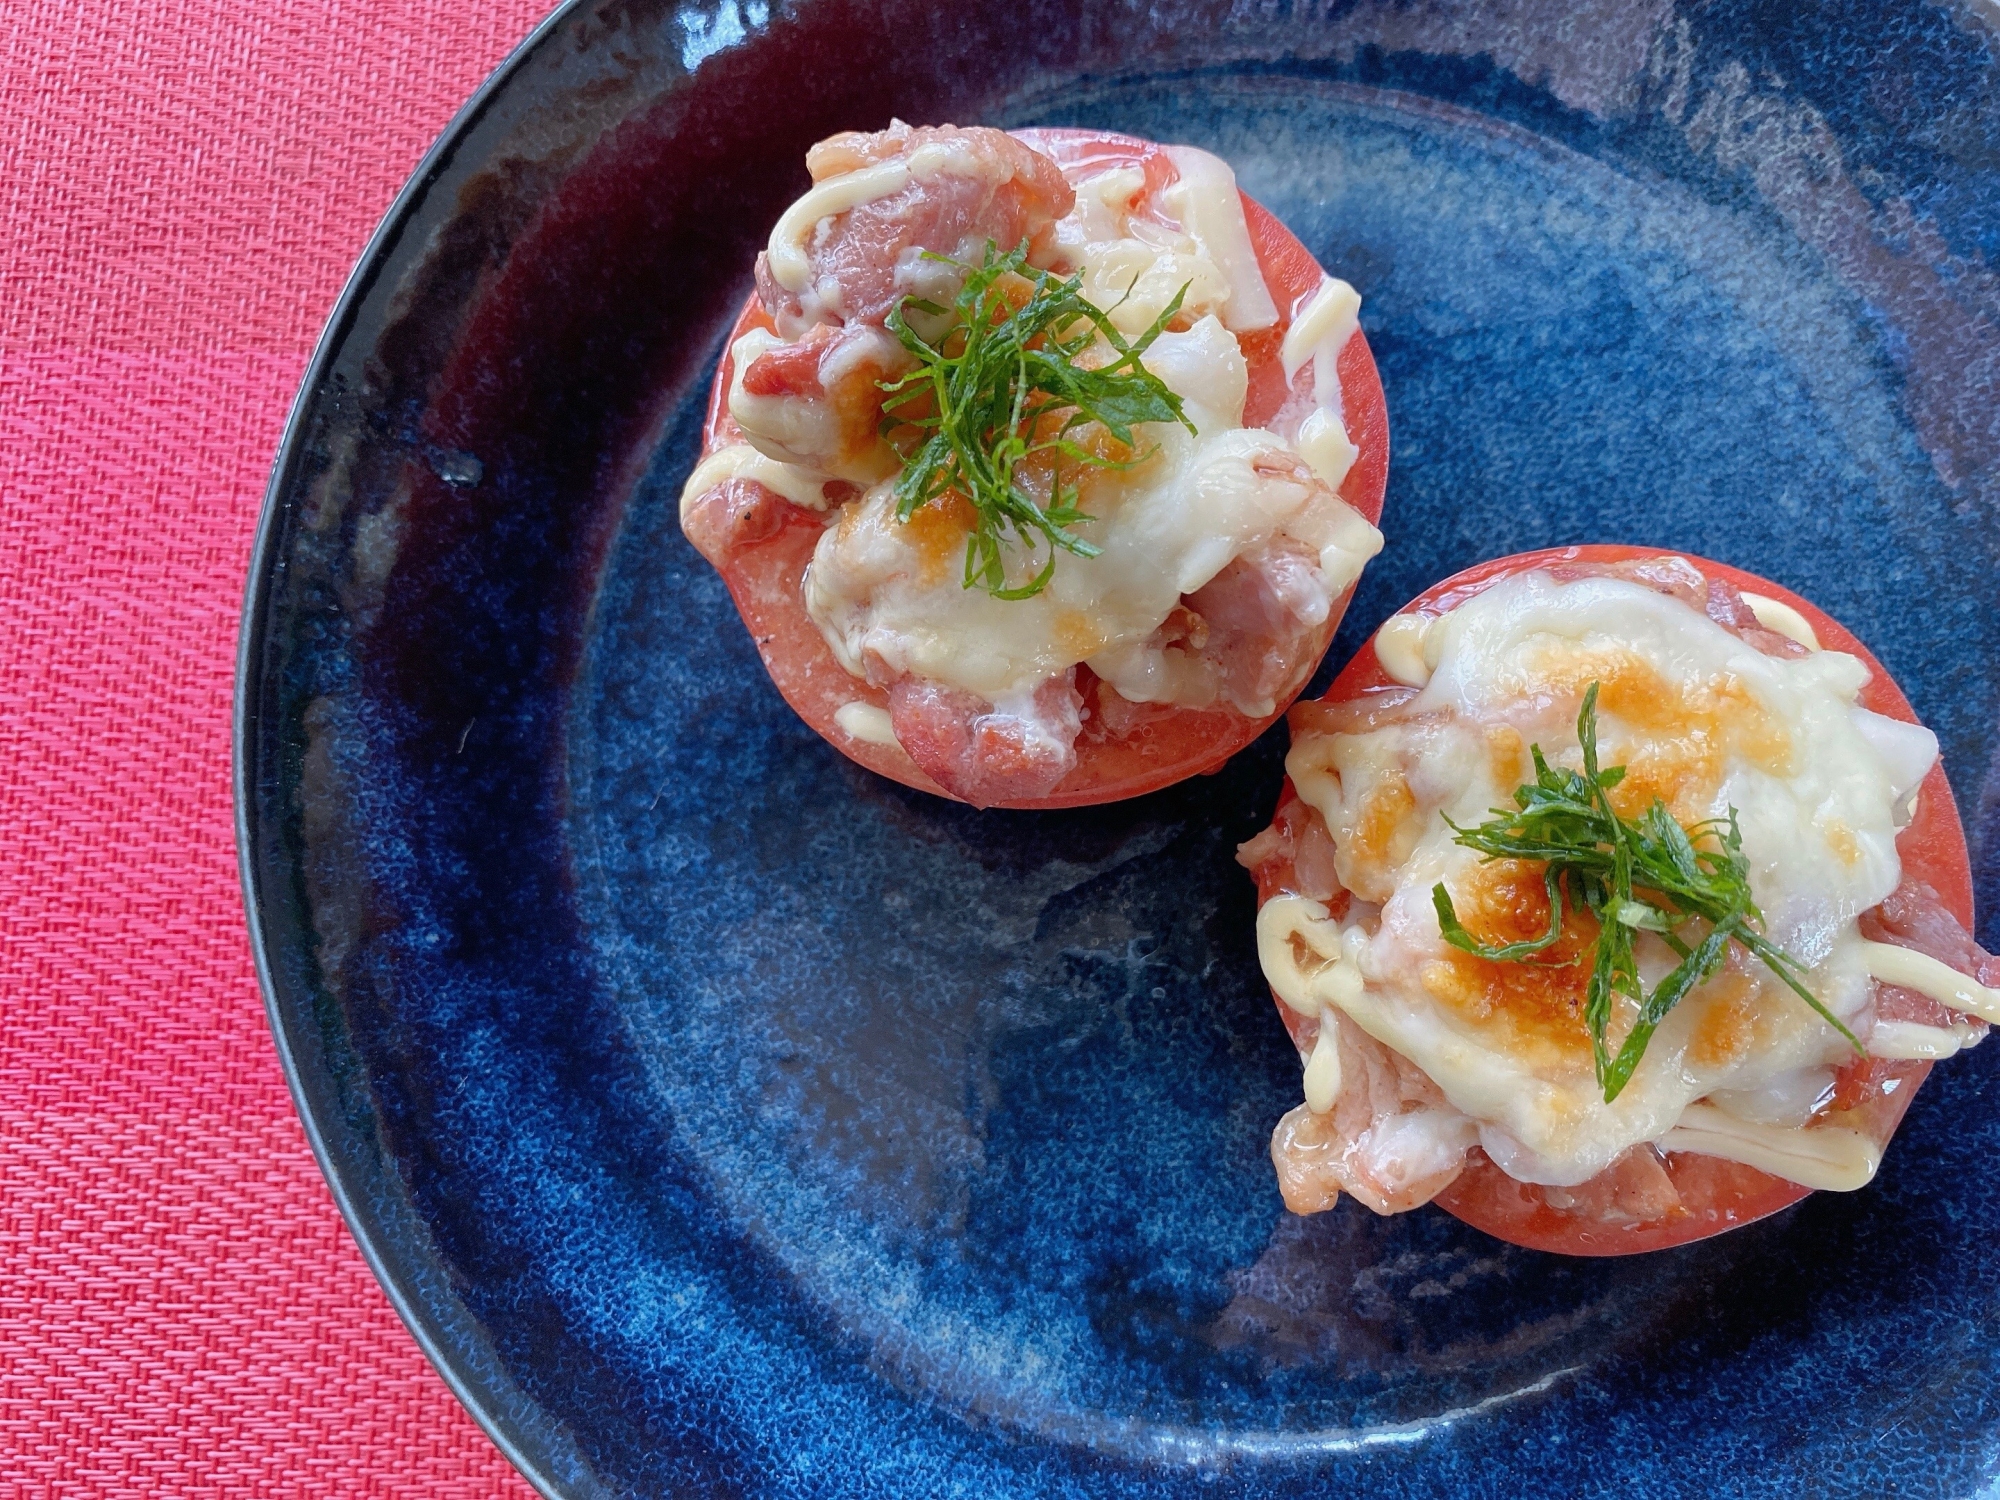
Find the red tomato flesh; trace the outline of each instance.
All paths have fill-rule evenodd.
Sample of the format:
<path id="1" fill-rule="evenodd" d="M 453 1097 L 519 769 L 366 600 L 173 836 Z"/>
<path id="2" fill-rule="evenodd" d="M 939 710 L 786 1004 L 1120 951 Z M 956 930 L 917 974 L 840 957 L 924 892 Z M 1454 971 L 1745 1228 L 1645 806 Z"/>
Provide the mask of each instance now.
<path id="1" fill-rule="evenodd" d="M 1810 1190 L 1744 1165 L 1706 1156 L 1678 1152 L 1663 1159 L 1685 1211 L 1658 1222 L 1626 1225 L 1600 1223 L 1551 1207 L 1538 1186 L 1516 1182 L 1476 1149 L 1466 1170 L 1433 1202 L 1463 1221 L 1506 1241 L 1532 1249 L 1586 1256 L 1631 1254 L 1690 1243 L 1767 1216 L 1806 1197 Z M 1823 647 L 1858 657 L 1872 674 L 1857 699 L 1862 707 L 1909 723 L 1920 722 L 1894 681 L 1854 635 L 1809 601 L 1768 580 L 1721 563 L 1651 547 L 1592 545 L 1541 550 L 1485 562 L 1432 586 L 1400 611 L 1442 615 L 1504 578 L 1561 563 L 1614 563 L 1650 557 L 1680 556 L 1706 576 L 1790 605 L 1809 622 Z M 1928 883 L 1963 927 L 1972 930 L 1972 882 L 1966 841 L 1942 765 L 1933 767 L 1921 787 L 1915 818 L 1896 838 L 1905 876 Z M 1868 1075 L 1874 1090 L 1850 1122 L 1886 1146 L 1931 1064 L 1915 1061 L 1874 1064 Z M 1340 702 L 1395 684 L 1383 669 L 1370 642 L 1344 669 L 1321 701 Z M 1279 891 L 1273 874 L 1260 882 L 1260 904 Z M 1279 1001 L 1288 1028 L 1305 1023 Z M 1280 800 L 1281 808 L 1296 798 L 1288 778 Z"/>
<path id="2" fill-rule="evenodd" d="M 857 700 L 887 709 L 888 694 L 842 669 L 802 605 L 801 581 L 825 522 L 818 514 L 786 505 L 774 533 L 731 552 L 719 570 L 776 686 L 795 711 L 832 746 L 872 771 L 923 791 L 949 796 L 897 746 L 858 742 L 836 725 L 835 714 Z M 1195 709 L 1119 704 L 1103 715 L 1095 691 L 1085 690 L 1092 717 L 1077 744 L 1078 763 L 1049 796 L 997 806 L 1059 809 L 1131 798 L 1217 768 L 1282 716 L 1289 698 L 1267 717 L 1250 719 L 1225 707 Z M 1254 250 L 1281 320 L 1276 326 L 1240 337 L 1250 374 L 1244 426 L 1258 427 L 1273 417 L 1287 396 L 1279 349 L 1295 310 L 1320 284 L 1322 270 L 1311 254 L 1275 217 L 1245 195 L 1243 203 Z M 1388 469 L 1388 421 L 1382 386 L 1364 334 L 1358 331 L 1345 343 L 1337 362 L 1347 431 L 1360 453 L 1339 489 L 1341 497 L 1374 524 L 1380 521 Z M 1146 173 L 1150 187 L 1172 182 L 1177 173 L 1160 145 L 1100 131 L 1041 130 L 1017 132 L 1030 145 L 1064 160 L 1090 163 L 1099 169 L 1131 164 Z M 741 438 L 726 412 L 733 365 L 726 348 L 710 397 L 702 457 Z M 1315 662 L 1326 654 L 1352 591 L 1335 601 L 1309 653 Z M 774 326 L 753 294 L 729 336 L 730 346 L 748 330 Z M 1079 688 L 1090 674 L 1079 668 Z"/>

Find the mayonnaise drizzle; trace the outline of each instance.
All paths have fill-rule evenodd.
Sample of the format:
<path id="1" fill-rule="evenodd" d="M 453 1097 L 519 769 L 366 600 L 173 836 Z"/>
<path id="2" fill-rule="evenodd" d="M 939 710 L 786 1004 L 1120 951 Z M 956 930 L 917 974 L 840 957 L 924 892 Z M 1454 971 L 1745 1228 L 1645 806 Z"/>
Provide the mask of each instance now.
<path id="1" fill-rule="evenodd" d="M 1260 964 L 1275 993 L 1290 1008 L 1304 1016 L 1318 1017 L 1327 1003 L 1344 1007 L 1358 1000 L 1364 983 L 1356 961 L 1359 943 L 1347 939 L 1324 905 L 1300 896 L 1278 896 L 1265 903 L 1258 915 L 1256 927 Z"/>
<path id="2" fill-rule="evenodd" d="M 1314 361 L 1314 400 L 1322 406 L 1332 404 L 1338 413 L 1339 389 L 1335 360 L 1358 326 L 1359 294 L 1348 282 L 1324 275 L 1320 284 L 1297 310 L 1281 344 L 1281 361 L 1288 386 L 1308 360 Z"/>
<path id="3" fill-rule="evenodd" d="M 822 478 L 801 467 L 774 460 L 745 442 L 720 448 L 698 465 L 684 485 L 679 510 L 684 522 L 695 500 L 716 486 L 737 478 L 756 481 L 791 503 L 820 512 L 827 507 Z"/>
<path id="4" fill-rule="evenodd" d="M 1663 1151 L 1697 1153 L 1740 1163 L 1815 1190 L 1852 1191 L 1868 1184 L 1879 1166 L 1882 1149 L 1866 1135 L 1838 1126 L 1794 1128 L 1755 1124 L 1738 1119 L 1713 1106 L 1696 1103 L 1685 1108 L 1679 1124 L 1656 1143 Z"/>
<path id="5" fill-rule="evenodd" d="M 841 705 L 834 715 L 836 724 L 854 740 L 881 746 L 898 745 L 890 714 L 883 707 L 860 700 L 854 700 Z"/>
<path id="6" fill-rule="evenodd" d="M 809 289 L 812 279 L 807 247 L 820 222 L 898 192 L 908 185 L 912 174 L 909 161 L 893 160 L 882 164 L 838 175 L 817 183 L 787 209 L 771 232 L 768 248 L 768 263 L 774 279 L 788 291 L 801 295 Z"/>
<path id="7" fill-rule="evenodd" d="M 1897 985 L 1916 991 L 1941 1004 L 1991 1023 L 2000 1023 L 2000 993 L 1961 973 L 1936 958 L 1903 946 L 1874 942 L 1862 942 L 1863 961 L 1871 977 L 1880 982 Z"/>
<path id="8" fill-rule="evenodd" d="M 1777 599 L 1746 591 L 1740 594 L 1762 628 L 1790 639 L 1810 650 L 1820 650 L 1820 644 L 1811 624 L 1796 608 Z"/>
<path id="9" fill-rule="evenodd" d="M 1425 654 L 1426 640 L 1432 621 L 1430 617 L 1413 613 L 1393 616 L 1380 627 L 1373 642 L 1378 661 L 1386 675 L 1399 684 L 1420 689 L 1428 683 L 1434 669 Z"/>
<path id="10" fill-rule="evenodd" d="M 1878 1021 L 1868 1035 L 1866 1049 L 1871 1057 L 1887 1060 L 1936 1060 L 1951 1056 L 1976 1042 L 1969 1026 L 1945 1028 L 1909 1021 Z"/>
<path id="11" fill-rule="evenodd" d="M 1301 456 L 1322 480 L 1337 490 L 1359 455 L 1345 428 L 1342 394 L 1337 367 L 1340 351 L 1358 328 L 1359 294 L 1346 282 L 1323 274 L 1320 285 L 1298 305 L 1280 346 L 1281 363 L 1288 387 L 1308 361 L 1312 365 L 1314 409 L 1301 422 L 1295 445 Z"/>
<path id="12" fill-rule="evenodd" d="M 1338 1047 L 1337 1022 L 1329 1011 L 1322 1009 L 1318 1034 L 1304 1069 L 1303 1089 L 1306 1105 L 1313 1113 L 1325 1113 L 1332 1109 L 1341 1089 L 1342 1073 Z"/>

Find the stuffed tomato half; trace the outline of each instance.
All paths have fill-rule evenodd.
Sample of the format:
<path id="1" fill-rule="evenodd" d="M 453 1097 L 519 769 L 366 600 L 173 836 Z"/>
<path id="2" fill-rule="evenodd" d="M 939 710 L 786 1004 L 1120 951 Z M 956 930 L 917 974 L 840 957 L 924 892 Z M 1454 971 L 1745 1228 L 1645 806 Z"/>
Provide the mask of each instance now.
<path id="1" fill-rule="evenodd" d="M 1861 643 L 1808 601 L 1732 567 L 1636 547 L 1575 547 L 1501 559 L 1442 582 L 1388 621 L 1319 701 L 1293 707 L 1286 782 L 1272 825 L 1239 852 L 1259 885 L 1258 954 L 1304 1065 L 1304 1101 L 1276 1126 L 1272 1153 L 1286 1204 L 1300 1214 L 1330 1208 L 1343 1192 L 1385 1215 L 1433 1202 L 1478 1228 L 1528 1248 L 1600 1256 L 1671 1247 L 1751 1222 L 1816 1191 L 1862 1188 L 1933 1062 L 1977 1043 L 2000 1012 L 2000 965 L 1973 942 L 1968 853 L 1933 737 Z"/>
<path id="2" fill-rule="evenodd" d="M 906 784 L 982 806 L 1063 807 L 1128 798 L 1218 766 L 1282 714 L 1324 655 L 1362 567 L 1377 551 L 1389 436 L 1381 386 L 1357 320 L 1359 300 L 1204 152 L 1103 133 L 895 125 L 881 133 L 836 135 L 807 154 L 813 187 L 779 219 L 715 379 L 702 457 L 682 492 L 683 531 L 721 574 L 778 690 L 813 729 L 856 762 Z"/>

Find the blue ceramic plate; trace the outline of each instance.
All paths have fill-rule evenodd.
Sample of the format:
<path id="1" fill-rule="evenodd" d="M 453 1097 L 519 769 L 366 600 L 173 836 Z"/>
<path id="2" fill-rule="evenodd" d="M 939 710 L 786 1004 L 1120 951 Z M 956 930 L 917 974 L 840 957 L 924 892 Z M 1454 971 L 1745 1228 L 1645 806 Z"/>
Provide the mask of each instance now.
<path id="1" fill-rule="evenodd" d="M 1650 543 L 1731 560 L 1813 597 L 1869 640 L 1937 731 L 1972 834 L 1989 946 L 2000 887 L 1993 752 L 2000 681 L 2000 19 L 1989 4 L 1498 0 L 1486 5 L 1170 0 L 1149 4 L 588 0 L 559 12 L 469 105 L 397 203 L 340 305 L 300 397 L 269 497 L 250 586 L 238 713 L 242 841 L 255 939 L 298 1102 L 350 1223 L 419 1339 L 494 1437 L 549 1496 L 668 1496 L 1975 1495 L 2000 1465 L 2000 1105 L 1992 1047 L 1938 1071 L 1873 1184 L 1676 1253 L 1585 1263 L 1507 1248 L 1439 1213 L 1286 1215 L 1265 1152 L 1298 1070 L 1252 952 L 1253 889 L 1230 855 L 1272 809 L 1284 742 L 1279 728 L 1213 778 L 1078 814 L 975 813 L 870 777 L 806 731 L 774 693 L 720 585 L 674 519 L 720 338 L 813 139 L 888 120 L 1098 125 L 1207 146 L 1362 294 L 1395 425 L 1386 552 L 1368 572 L 1327 671 L 1421 585 L 1492 554 L 1589 539 Z"/>

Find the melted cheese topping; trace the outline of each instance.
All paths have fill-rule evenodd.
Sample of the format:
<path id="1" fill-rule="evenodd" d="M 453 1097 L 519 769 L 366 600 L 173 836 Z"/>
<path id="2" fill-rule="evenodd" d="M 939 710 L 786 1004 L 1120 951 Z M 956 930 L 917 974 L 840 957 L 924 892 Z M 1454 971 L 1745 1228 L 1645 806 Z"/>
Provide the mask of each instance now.
<path id="1" fill-rule="evenodd" d="M 1858 1185 L 1874 1168 L 1838 1142 L 1837 1164 L 1815 1163 L 1830 1143 L 1795 1146 L 1744 1129 L 1783 1130 L 1810 1119 L 1848 1050 L 1836 1032 L 1741 952 L 1665 1018 L 1626 1090 L 1606 1105 L 1595 1081 L 1581 1005 L 1590 938 L 1574 917 L 1552 957 L 1585 962 L 1547 967 L 1487 962 L 1442 942 L 1431 892 L 1443 881 L 1468 927 L 1490 942 L 1541 932 L 1548 915 L 1539 868 L 1482 861 L 1456 844 L 1445 819 L 1477 825 L 1531 774 L 1527 746 L 1538 743 L 1553 763 L 1579 765 L 1574 722 L 1584 688 L 1598 682 L 1601 762 L 1630 768 L 1612 799 L 1630 817 L 1660 797 L 1684 825 L 1736 809 L 1768 937 L 1810 966 L 1810 986 L 1833 1013 L 1867 1036 L 1874 968 L 1910 960 L 1885 958 L 1861 940 L 1854 919 L 1894 890 L 1901 872 L 1894 842 L 1899 804 L 1936 758 L 1930 732 L 1867 712 L 1854 701 L 1868 674 L 1856 658 L 1832 651 L 1787 661 L 1765 656 L 1683 603 L 1622 579 L 1592 578 L 1564 584 L 1537 572 L 1506 580 L 1393 645 L 1385 659 L 1426 680 L 1405 718 L 1365 733 L 1299 737 L 1286 763 L 1299 794 L 1326 819 L 1343 885 L 1358 898 L 1341 923 L 1313 903 L 1268 903 L 1259 925 L 1260 955 L 1279 997 L 1301 1008 L 1332 1004 L 1424 1071 L 1477 1127 L 1486 1153 L 1519 1181 L 1580 1184 L 1636 1142 L 1789 1164 L 1782 1175 Z M 1642 933 L 1637 960 L 1649 990 L 1677 961 L 1663 944 Z M 1723 1143 L 1715 1109 L 1690 1117 L 1699 1100 L 1727 1101 L 1732 1144 Z M 1956 973 L 1948 987 L 1969 1010 L 1979 1000 Z M 1611 1026 L 1614 1046 L 1633 1018 L 1623 1000 Z"/>
<path id="2" fill-rule="evenodd" d="M 747 442 L 795 475 L 796 486 L 836 477 L 863 486 L 892 476 L 898 467 L 895 452 L 875 439 L 871 430 L 858 446 L 838 403 L 825 399 L 808 400 L 785 394 L 757 395 L 745 389 L 748 371 L 764 353 L 786 345 L 774 332 L 752 328 L 731 345 L 732 377 L 726 406 Z M 871 382 L 881 369 L 896 369 L 895 339 L 883 329 L 859 328 L 842 340 L 817 368 L 819 378 L 835 389 L 856 381 Z"/>
<path id="3" fill-rule="evenodd" d="M 1197 237 L 1144 216 L 1145 176 L 1139 170 L 1120 167 L 1076 184 L 1076 202 L 1070 214 L 1056 225 L 1053 236 L 1056 249 L 1082 276 L 1082 295 L 1104 311 L 1121 333 L 1134 338 L 1154 323 L 1177 293 L 1182 296 L 1181 310 L 1189 319 L 1224 311 L 1234 292 L 1228 274 Z"/>
<path id="4" fill-rule="evenodd" d="M 1208 663 L 1153 639 L 1182 596 L 1199 590 L 1236 558 L 1293 549 L 1271 567 L 1299 618 L 1317 624 L 1382 544 L 1379 532 L 1299 463 L 1296 453 L 1273 433 L 1241 427 L 1248 369 L 1233 336 L 1211 314 L 1184 333 L 1161 335 L 1145 364 L 1182 397 L 1199 437 L 1168 423 L 1135 428 L 1138 451 L 1152 455 L 1130 470 L 1084 471 L 1081 508 L 1097 519 L 1081 531 L 1103 550 L 1094 559 L 1063 558 L 1042 593 L 1010 601 L 962 585 L 962 559 L 969 518 L 935 503 L 906 524 L 896 521 L 893 484 L 878 484 L 847 509 L 818 544 L 806 584 L 806 607 L 844 666 L 855 675 L 912 673 L 978 694 L 997 705 L 1033 692 L 1040 682 L 1083 661 L 1129 700 L 1205 707 L 1232 691 Z M 1026 582 L 1039 564 L 1017 549 L 1011 555 L 1013 582 Z M 1275 711 L 1273 701 L 1231 701 L 1253 718 Z"/>
<path id="5" fill-rule="evenodd" d="M 1075 207 L 1054 231 L 1056 250 L 1080 269 L 1084 292 L 1128 336 L 1149 327 L 1178 292 L 1190 329 L 1158 339 L 1145 363 L 1183 399 L 1198 436 L 1170 424 L 1140 427 L 1136 449 L 1154 456 L 1131 471 L 1085 474 L 1083 508 L 1098 519 L 1082 531 L 1104 551 L 1088 562 L 1062 559 L 1048 588 L 1031 599 L 1003 601 L 961 585 L 966 516 L 937 507 L 899 524 L 888 485 L 875 486 L 822 541 L 807 580 L 807 607 L 843 665 L 858 675 L 910 672 L 974 692 L 999 705 L 1024 698 L 1040 682 L 1082 661 L 1128 700 L 1201 708 L 1222 699 L 1253 718 L 1275 711 L 1270 697 L 1243 697 L 1206 662 L 1154 638 L 1176 604 L 1242 556 L 1259 561 L 1283 602 L 1302 622 L 1319 623 L 1381 545 L 1380 533 L 1334 493 L 1357 455 L 1339 420 L 1336 357 L 1354 328 L 1358 296 L 1329 278 L 1299 311 L 1304 330 L 1287 341 L 1299 368 L 1311 360 L 1320 407 L 1305 418 L 1294 441 L 1241 426 L 1248 371 L 1233 331 L 1268 327 L 1278 315 L 1258 268 L 1233 173 L 1207 152 L 1171 148 L 1180 176 L 1156 205 L 1179 225 L 1152 216 L 1142 173 L 1125 167 L 1077 183 Z M 1031 578 L 1036 562 L 1016 554 L 1013 583 Z"/>
<path id="6" fill-rule="evenodd" d="M 1240 559 L 1255 569 L 1262 592 L 1250 601 L 1298 631 L 1318 627 L 1381 545 L 1381 534 L 1336 493 L 1357 454 L 1342 424 L 1336 358 L 1357 325 L 1358 295 L 1330 277 L 1297 307 L 1283 347 L 1288 377 L 1311 365 L 1313 406 L 1290 411 L 1282 432 L 1243 428 L 1248 369 L 1236 334 L 1272 327 L 1280 316 L 1261 273 L 1232 171 L 1208 152 L 1172 147 L 1177 179 L 1149 200 L 1144 173 L 1123 167 L 1077 181 L 1075 206 L 1052 232 L 1055 254 L 1078 269 L 1085 293 L 1128 336 L 1144 331 L 1179 293 L 1183 329 L 1160 336 L 1145 364 L 1182 398 L 1196 435 L 1175 424 L 1141 425 L 1129 450 L 1090 428 L 1078 437 L 1131 468 L 1073 471 L 1089 520 L 1077 532 L 1103 550 L 1095 559 L 1060 558 L 1048 588 L 1022 601 L 963 587 L 964 544 L 974 516 L 963 502 L 940 501 L 898 520 L 886 445 L 856 446 L 832 400 L 749 394 L 743 373 L 780 338 L 756 329 L 736 341 L 729 409 L 755 450 L 728 449 L 705 462 L 691 483 L 739 474 L 763 480 L 786 498 L 823 510 L 825 477 L 863 487 L 821 539 L 804 582 L 805 606 L 846 671 L 878 682 L 909 673 L 981 696 L 1001 709 L 1028 702 L 1039 684 L 1083 662 L 1127 700 L 1200 708 L 1224 701 L 1252 718 L 1275 712 L 1275 689 L 1259 675 L 1225 669 L 1162 628 L 1180 603 Z M 976 169 L 929 145 L 906 158 L 820 181 L 782 216 L 768 246 L 771 275 L 811 306 L 837 311 L 811 283 L 811 243 L 839 213 L 916 187 L 941 171 Z M 1009 545 L 1009 583 L 1032 579 L 1044 558 Z M 818 375 L 830 393 L 842 378 L 823 364 Z M 852 359 L 870 357 L 868 339 L 854 335 Z"/>
<path id="7" fill-rule="evenodd" d="M 1104 310 L 1120 332 L 1135 336 L 1153 323 L 1177 293 L 1189 319 L 1212 313 L 1233 334 L 1271 327 L 1279 315 L 1258 266 L 1232 171 L 1221 159 L 1193 148 L 1169 147 L 1166 152 L 1180 174 L 1154 205 L 1144 202 L 1145 176 L 1134 168 L 1115 168 L 1075 183 L 1077 204 L 1053 232 L 1056 248 L 1082 275 L 1084 296 Z M 1150 211 L 1155 208 L 1178 223 L 1165 223 Z"/>
<path id="8" fill-rule="evenodd" d="M 1341 420 L 1329 410 L 1321 409 L 1309 413 L 1302 423 L 1295 441 L 1297 450 L 1317 476 L 1331 488 L 1338 489 L 1359 455 L 1358 447 L 1351 441 Z"/>
<path id="9" fill-rule="evenodd" d="M 1393 616 L 1380 627 L 1372 643 L 1379 665 L 1392 681 L 1405 686 L 1421 688 L 1429 681 L 1434 665 L 1424 655 L 1432 617 L 1412 613 Z"/>

